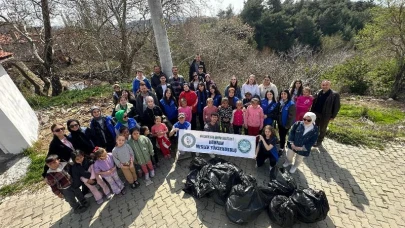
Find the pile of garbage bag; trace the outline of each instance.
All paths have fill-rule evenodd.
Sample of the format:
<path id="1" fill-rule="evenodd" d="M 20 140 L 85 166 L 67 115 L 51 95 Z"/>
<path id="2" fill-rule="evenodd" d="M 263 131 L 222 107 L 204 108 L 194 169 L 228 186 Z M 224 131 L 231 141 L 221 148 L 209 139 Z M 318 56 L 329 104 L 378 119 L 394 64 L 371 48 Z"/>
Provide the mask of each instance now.
<path id="1" fill-rule="evenodd" d="M 212 197 L 217 204 L 225 206 L 226 214 L 230 221 L 239 224 L 243 224 L 253 221 L 266 209 L 271 221 L 283 227 L 293 226 L 297 221 L 308 223 L 316 222 L 325 219 L 329 210 L 328 202 L 324 191 L 309 189 L 297 189 L 297 185 L 292 176 L 283 169 L 273 168 L 270 174 L 270 181 L 267 186 L 258 186 L 256 179 L 250 175 L 245 174 L 241 169 L 234 164 L 220 158 L 214 158 L 208 161 L 200 157 L 195 157 L 190 164 L 190 170 L 183 191 L 197 198 Z"/>

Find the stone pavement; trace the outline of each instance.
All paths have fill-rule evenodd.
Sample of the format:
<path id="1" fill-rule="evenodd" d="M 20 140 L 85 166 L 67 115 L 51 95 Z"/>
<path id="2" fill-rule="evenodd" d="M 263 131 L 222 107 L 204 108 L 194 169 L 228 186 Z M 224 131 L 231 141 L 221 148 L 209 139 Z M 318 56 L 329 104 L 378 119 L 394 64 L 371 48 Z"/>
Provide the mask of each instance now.
<path id="1" fill-rule="evenodd" d="M 128 189 L 127 194 L 121 197 L 117 196 L 100 206 L 95 203 L 93 199 L 89 210 L 82 214 L 78 215 L 71 213 L 69 205 L 52 194 L 48 188 L 36 193 L 24 193 L 17 196 L 7 197 L 0 202 L 0 227 L 178 227 L 240 227 L 229 222 L 226 216 L 224 207 L 215 204 L 213 200 L 208 198 L 197 200 L 181 191 L 188 172 L 188 159 L 177 165 L 170 161 L 163 161 L 153 180 L 154 184 L 147 186 L 142 186 L 136 190 Z M 405 227 L 405 167 L 403 145 L 392 145 L 384 151 L 342 145 L 327 139 L 324 144 L 324 149 L 313 149 L 311 155 L 294 175 L 300 187 L 320 188 L 325 191 L 330 205 L 330 211 L 326 220 L 313 224 L 298 224 L 293 227 Z M 253 160 L 236 158 L 227 159 L 241 167 L 244 171 L 257 177 L 259 184 L 265 184 L 268 180 L 268 166 L 256 169 Z M 249 223 L 244 227 L 278 227 L 270 221 L 265 211 L 253 222 Z M 281 158 L 279 165 L 283 162 Z"/>

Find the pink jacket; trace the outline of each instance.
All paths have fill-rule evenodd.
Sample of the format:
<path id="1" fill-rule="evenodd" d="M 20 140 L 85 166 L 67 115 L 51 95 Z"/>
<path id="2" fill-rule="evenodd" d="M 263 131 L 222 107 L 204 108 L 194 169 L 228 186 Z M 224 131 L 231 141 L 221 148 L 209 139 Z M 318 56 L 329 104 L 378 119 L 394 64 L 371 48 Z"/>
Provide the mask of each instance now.
<path id="1" fill-rule="evenodd" d="M 262 129 L 264 120 L 264 115 L 263 110 L 259 105 L 257 108 L 253 108 L 252 104 L 251 106 L 250 104 L 245 112 L 244 119 L 245 117 L 244 122 L 247 126 L 256 127 L 260 127 L 260 129 Z"/>

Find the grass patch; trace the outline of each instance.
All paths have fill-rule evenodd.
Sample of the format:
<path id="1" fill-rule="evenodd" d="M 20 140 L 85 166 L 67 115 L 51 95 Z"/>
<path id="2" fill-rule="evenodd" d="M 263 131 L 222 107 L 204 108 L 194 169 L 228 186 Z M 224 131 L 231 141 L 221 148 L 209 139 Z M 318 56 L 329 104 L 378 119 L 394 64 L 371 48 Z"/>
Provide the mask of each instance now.
<path id="1" fill-rule="evenodd" d="M 371 108 L 364 106 L 358 106 L 347 104 L 343 104 L 337 118 L 332 122 L 330 122 L 329 127 L 328 136 L 337 141 L 346 144 L 358 146 L 360 145 L 372 148 L 383 148 L 385 143 L 386 142 L 405 137 L 405 131 L 403 128 L 399 128 L 400 125 L 405 125 L 405 113 L 398 109 L 392 108 Z"/>
<path id="2" fill-rule="evenodd" d="M 28 168 L 26 175 L 18 181 L 12 184 L 4 186 L 0 189 L 0 195 L 3 196 L 10 195 L 19 192 L 23 190 L 34 190 L 44 186 L 45 182 L 42 182 L 43 178 L 42 177 L 43 168 L 46 154 L 45 152 L 40 150 L 42 142 L 38 141 L 33 144 L 33 146 L 28 148 L 23 151 L 23 154 L 31 159 L 31 163 Z"/>
<path id="3" fill-rule="evenodd" d="M 90 100 L 89 99 L 93 97 L 102 97 L 112 93 L 112 89 L 110 85 L 103 86 L 96 86 L 88 88 L 81 90 L 72 90 L 63 92 L 58 96 L 52 97 L 38 96 L 34 96 L 26 98 L 31 107 L 35 109 L 46 108 L 51 106 L 55 106 L 72 105 L 78 103 L 82 103 Z"/>

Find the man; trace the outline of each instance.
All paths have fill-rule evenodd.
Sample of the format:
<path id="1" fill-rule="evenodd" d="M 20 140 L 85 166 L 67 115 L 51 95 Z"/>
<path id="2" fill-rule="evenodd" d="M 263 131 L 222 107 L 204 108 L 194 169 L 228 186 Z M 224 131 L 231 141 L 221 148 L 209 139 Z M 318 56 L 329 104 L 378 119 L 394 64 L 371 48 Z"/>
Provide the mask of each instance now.
<path id="1" fill-rule="evenodd" d="M 189 130 L 191 129 L 191 125 L 189 122 L 185 121 L 185 114 L 183 113 L 179 113 L 178 116 L 178 122 L 176 122 L 173 126 L 172 130 L 169 133 L 169 137 L 170 137 L 174 136 L 176 138 L 174 142 L 175 147 L 177 148 L 178 140 L 178 131 L 181 130 Z M 179 160 L 180 156 L 184 154 L 186 152 L 182 151 L 178 151 L 178 156 L 177 160 Z"/>
<path id="2" fill-rule="evenodd" d="M 159 104 L 157 98 L 154 93 L 151 92 L 146 85 L 146 83 L 142 81 L 141 80 L 140 85 L 139 93 L 136 97 L 136 111 L 139 116 L 140 123 L 141 121 L 142 123 L 143 115 L 143 114 L 147 107 L 147 103 L 146 99 L 149 95 L 150 96 L 153 98 L 155 104 Z"/>
<path id="3" fill-rule="evenodd" d="M 163 97 L 167 88 L 168 88 L 172 89 L 171 85 L 167 83 L 167 77 L 165 75 L 161 75 L 160 78 L 160 84 L 156 87 L 155 92 L 158 100 L 160 101 Z"/>
<path id="4" fill-rule="evenodd" d="M 189 85 L 188 83 L 184 83 L 183 88 L 184 91 L 180 94 L 178 99 L 179 103 L 179 107 L 181 107 L 181 99 L 184 97 L 187 102 L 187 106 L 190 106 L 192 109 L 192 117 L 191 122 L 192 130 L 196 130 L 197 109 L 198 99 L 197 95 L 195 91 L 190 90 Z"/>
<path id="5" fill-rule="evenodd" d="M 110 116 L 101 116 L 101 109 L 97 106 L 93 106 L 90 111 L 93 118 L 91 119 L 90 124 L 88 130 L 89 137 L 94 144 L 94 146 L 105 148 L 109 152 L 111 152 L 115 145 L 115 141 L 116 136 L 114 128 L 115 124 Z"/>
<path id="6" fill-rule="evenodd" d="M 259 84 L 260 97 L 261 99 L 265 98 L 265 96 L 266 92 L 272 90 L 274 94 L 276 101 L 278 101 L 278 90 L 276 85 L 272 83 L 272 80 L 270 76 L 268 75 L 266 75 L 263 80 L 263 82 L 260 86 Z"/>
<path id="7" fill-rule="evenodd" d="M 173 66 L 172 68 L 172 72 L 173 76 L 169 78 L 169 83 L 171 86 L 173 90 L 173 96 L 178 100 L 180 94 L 183 90 L 183 85 L 185 82 L 184 77 L 178 74 L 178 70 L 177 66 Z"/>
<path id="8" fill-rule="evenodd" d="M 162 72 L 160 67 L 158 66 L 154 66 L 154 71 L 151 76 L 151 85 L 154 91 L 156 91 L 157 86 L 159 85 L 161 81 L 160 80 L 161 76 L 165 76 L 166 80 L 167 81 L 168 81 L 168 77 Z"/>
<path id="9" fill-rule="evenodd" d="M 316 113 L 316 124 L 319 128 L 320 133 L 317 142 L 314 146 L 321 146 L 326 133 L 327 128 L 329 121 L 333 121 L 340 109 L 340 97 L 338 93 L 330 89 L 331 85 L 330 81 L 324 80 L 321 84 L 321 90 L 317 92 L 314 97 L 313 103 L 310 111 Z"/>
<path id="10" fill-rule="evenodd" d="M 151 86 L 149 81 L 143 74 L 143 70 L 141 69 L 137 69 L 136 73 L 136 77 L 133 82 L 132 84 L 133 94 L 136 95 L 139 91 L 140 86 L 140 82 L 143 81 L 146 85 L 149 90 L 151 89 Z"/>
<path id="11" fill-rule="evenodd" d="M 203 65 L 199 65 L 198 70 L 198 74 L 197 72 L 200 81 L 205 81 L 205 77 L 206 73 L 204 71 L 204 67 Z"/>
<path id="12" fill-rule="evenodd" d="M 217 113 L 212 113 L 211 116 L 211 121 L 205 124 L 204 129 L 204 131 L 209 132 L 220 132 L 220 126 L 218 122 L 219 116 L 219 114 Z M 210 157 L 213 158 L 215 157 L 215 154 L 210 154 Z"/>
<path id="13" fill-rule="evenodd" d="M 190 63 L 189 77 L 189 81 L 192 81 L 193 79 L 193 73 L 196 72 L 200 72 L 198 71 L 200 64 L 203 68 L 203 72 L 206 73 L 206 70 L 205 65 L 203 61 L 201 61 L 201 57 L 200 54 L 197 54 L 195 57 L 195 58 L 191 64 Z"/>

